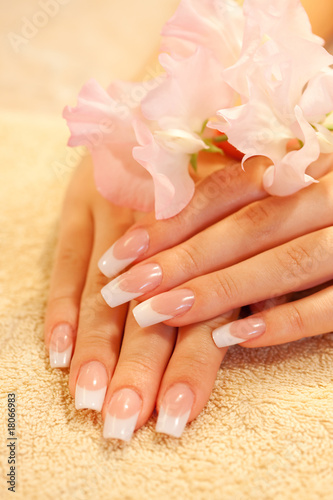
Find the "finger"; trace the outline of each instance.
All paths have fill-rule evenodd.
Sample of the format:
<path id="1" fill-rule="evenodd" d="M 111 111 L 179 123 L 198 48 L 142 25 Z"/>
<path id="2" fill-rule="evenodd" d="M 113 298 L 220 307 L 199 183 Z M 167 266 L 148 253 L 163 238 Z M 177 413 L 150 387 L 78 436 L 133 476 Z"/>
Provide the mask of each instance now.
<path id="1" fill-rule="evenodd" d="M 75 396 L 76 409 L 90 408 L 100 411 L 102 407 L 107 387 L 117 363 L 126 318 L 127 306 L 111 310 L 106 305 L 101 296 L 100 290 L 107 280 L 99 271 L 97 264 L 101 251 L 105 244 L 110 244 L 122 234 L 124 228 L 132 223 L 132 214 L 131 210 L 115 207 L 96 193 L 93 206 L 95 235 L 93 250 L 80 306 L 79 322 L 75 350 L 70 369 L 69 383 L 70 393 Z"/>
<path id="2" fill-rule="evenodd" d="M 254 303 L 249 306 L 251 312 L 254 314 L 258 313 L 276 306 L 286 303 L 292 299 L 290 298 L 294 295 L 292 292 L 291 294 L 285 295 L 278 297 L 271 298 L 266 300 Z"/>
<path id="3" fill-rule="evenodd" d="M 252 256 L 318 229 L 329 226 L 333 223 L 333 172 L 322 178 L 320 183 L 287 198 L 270 197 L 251 204 L 193 237 L 189 240 L 169 250 L 162 252 L 131 268 L 129 272 L 122 275 L 109 283 L 102 292 L 107 303 L 112 307 L 116 306 L 134 298 L 141 301 L 175 287 L 197 276 L 210 273 L 248 259 Z M 318 200 L 316 204 L 312 204 L 314 199 Z M 209 249 L 209 258 L 207 258 L 207 249 Z M 223 250 L 220 248 L 223 241 Z"/>
<path id="4" fill-rule="evenodd" d="M 182 326 L 214 317 L 234 308 L 286 294 L 296 290 L 308 288 L 332 279 L 333 249 L 333 226 L 332 226 L 307 235 L 248 259 L 226 269 L 191 280 L 179 287 L 151 298 L 137 306 L 133 312 L 140 326 L 145 327 L 162 321 L 173 326 Z"/>
<path id="5" fill-rule="evenodd" d="M 136 323 L 131 314 L 128 318 L 119 360 L 106 397 L 103 409 L 103 417 L 105 421 L 103 434 L 105 438 L 116 438 L 126 441 L 130 440 L 134 430 L 142 426 L 150 417 L 154 409 L 160 382 L 174 346 L 176 334 L 176 329 L 162 324 L 144 331 Z"/>
<path id="6" fill-rule="evenodd" d="M 55 261 L 52 274 L 45 320 L 45 346 L 50 349 L 50 359 L 51 367 L 68 367 L 70 362 L 74 340 L 76 335 L 79 307 L 80 301 L 90 257 L 93 238 L 93 230 L 92 217 L 89 207 L 89 191 L 87 187 L 90 179 L 89 166 L 87 161 L 78 168 L 73 177 L 67 192 L 63 207 L 60 226 L 60 231 Z"/>
<path id="7" fill-rule="evenodd" d="M 158 416 L 156 427 L 157 432 L 161 432 L 176 437 L 180 437 L 187 422 L 197 417 L 209 399 L 216 377 L 219 368 L 228 348 L 218 349 L 212 340 L 211 334 L 213 330 L 222 325 L 226 325 L 238 317 L 239 309 L 226 314 L 208 322 L 200 323 L 180 328 L 175 349 L 163 378 L 160 389 L 157 402 Z"/>
<path id="8" fill-rule="evenodd" d="M 135 261 L 139 261 L 186 240 L 203 229 L 255 200 L 263 198 L 267 196 L 262 187 L 262 175 L 270 162 L 263 158 L 257 158 L 248 162 L 246 172 L 242 171 L 239 163 L 230 163 L 224 168 L 217 171 L 199 183 L 190 204 L 178 215 L 170 219 L 156 221 L 153 213 L 143 218 L 137 223 L 100 258 L 99 265 L 101 271 L 108 277 L 114 276 Z"/>
<path id="9" fill-rule="evenodd" d="M 302 299 L 275 307 L 244 319 L 231 323 L 225 327 L 216 329 L 213 333 L 213 337 L 214 341 L 218 347 L 240 343 L 245 347 L 257 347 L 281 344 L 294 341 L 303 338 L 331 332 L 333 329 L 332 306 L 333 302 L 333 285 L 314 294 Z"/>

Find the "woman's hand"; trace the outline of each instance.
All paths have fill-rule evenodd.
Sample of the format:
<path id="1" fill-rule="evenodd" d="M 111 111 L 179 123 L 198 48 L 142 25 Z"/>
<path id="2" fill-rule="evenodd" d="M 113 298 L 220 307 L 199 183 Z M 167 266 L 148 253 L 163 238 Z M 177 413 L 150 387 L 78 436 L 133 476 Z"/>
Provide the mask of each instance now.
<path id="1" fill-rule="evenodd" d="M 148 217 L 132 227 L 124 237 L 116 243 L 100 261 L 100 269 L 109 276 L 135 260 L 141 262 L 103 288 L 103 297 L 112 307 L 125 303 L 134 297 L 142 303 L 132 311 L 142 328 L 162 322 L 172 326 L 183 326 L 209 319 L 238 307 L 316 286 L 332 279 L 333 249 L 333 164 L 332 155 L 323 155 L 313 167 L 321 181 L 287 198 L 265 197 L 260 181 L 265 165 L 260 158 L 246 164 L 246 174 L 231 165 L 202 181 L 191 204 L 178 216 L 170 220 L 155 222 Z M 247 348 L 286 342 L 313 335 L 329 332 L 333 327 L 331 311 L 333 288 L 329 287 L 298 301 L 280 305 L 213 332 L 213 338 L 219 347 L 246 342 Z M 123 248 L 127 241 L 131 241 L 131 252 L 123 259 Z M 144 237 L 146 243 L 144 247 L 140 243 Z"/>
<path id="2" fill-rule="evenodd" d="M 133 221 L 131 211 L 114 207 L 95 191 L 91 164 L 87 159 L 76 171 L 70 184 L 64 203 L 56 261 L 53 271 L 45 324 L 45 341 L 50 353 L 51 367 L 70 367 L 69 386 L 77 409 L 89 408 L 103 411 L 105 437 L 129 440 L 134 430 L 140 427 L 148 420 L 156 405 L 159 411 L 157 430 L 175 436 L 180 436 L 187 421 L 191 421 L 199 414 L 209 398 L 219 368 L 227 349 L 218 349 L 212 341 L 211 334 L 213 329 L 237 318 L 238 311 L 229 313 L 212 321 L 178 329 L 162 324 L 144 330 L 137 325 L 132 315 L 128 316 L 126 322 L 127 305 L 111 310 L 101 297 L 100 290 L 108 281 L 98 270 L 97 261 L 102 252 L 124 233 Z"/>

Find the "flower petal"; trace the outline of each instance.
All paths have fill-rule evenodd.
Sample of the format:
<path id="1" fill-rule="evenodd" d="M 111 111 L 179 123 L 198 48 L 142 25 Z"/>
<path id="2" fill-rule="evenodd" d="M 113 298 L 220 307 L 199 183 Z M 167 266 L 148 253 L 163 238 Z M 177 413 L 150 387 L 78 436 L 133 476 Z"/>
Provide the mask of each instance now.
<path id="1" fill-rule="evenodd" d="M 333 69 L 327 68 L 310 80 L 299 102 L 300 106 L 309 122 L 315 124 L 324 121 L 326 115 L 333 110 Z"/>
<path id="2" fill-rule="evenodd" d="M 71 132 L 71 136 L 68 145 L 74 147 L 80 145 L 86 145 L 90 150 L 104 143 L 121 142 L 127 142 L 131 140 L 135 140 L 135 135 L 131 124 L 132 120 L 132 113 L 126 105 L 110 97 L 108 93 L 99 85 L 97 81 L 91 79 L 82 88 L 78 96 L 78 102 L 77 106 L 73 108 L 67 106 L 64 110 L 63 115 Z"/>
<path id="3" fill-rule="evenodd" d="M 158 88 L 149 93 L 142 103 L 142 112 L 147 119 L 157 121 L 162 129 L 176 128 L 200 132 L 203 122 L 215 114 L 217 109 L 231 105 L 234 99 L 234 93 L 224 81 L 222 74 L 222 67 L 209 50 L 199 47 L 193 55 L 182 61 L 176 60 L 165 54 L 160 55 L 160 61 L 167 73 L 167 78 Z"/>
<path id="4" fill-rule="evenodd" d="M 189 155 L 185 154 L 171 152 L 161 146 L 155 139 L 153 135 L 145 124 L 141 121 L 135 119 L 134 126 L 139 144 L 141 145 L 133 149 L 133 156 L 151 175 L 153 179 L 155 190 L 155 211 L 157 219 L 163 219 L 171 217 L 179 213 L 190 201 L 194 193 L 194 183 L 189 174 Z"/>
<path id="5" fill-rule="evenodd" d="M 254 86 L 251 89 L 250 101 L 246 104 L 231 108 L 218 111 L 218 116 L 222 117 L 222 120 L 215 122 L 209 122 L 208 127 L 213 128 L 227 134 L 229 143 L 246 155 L 243 160 L 244 163 L 251 156 L 261 155 L 269 157 L 275 162 L 283 158 L 288 140 L 293 137 L 289 127 L 276 115 L 267 96 L 258 88 Z"/>
<path id="6" fill-rule="evenodd" d="M 272 195 L 285 196 L 292 194 L 309 185 L 317 181 L 312 177 L 305 173 L 310 164 L 319 158 L 320 148 L 315 131 L 311 125 L 306 121 L 300 108 L 296 106 L 295 115 L 303 135 L 303 139 L 304 145 L 301 149 L 287 153 L 284 158 L 273 166 L 268 168 L 265 173 L 263 180 L 264 186 L 267 192 Z"/>
<path id="7" fill-rule="evenodd" d="M 135 161 L 132 155 L 132 150 L 136 143 L 128 143 L 119 145 L 113 144 L 111 148 L 105 145 L 99 148 L 96 148 L 91 152 L 94 165 L 94 174 L 96 186 L 99 192 L 107 199 L 114 204 L 127 207 L 146 212 L 154 210 L 154 187 L 151 175 Z"/>
<path id="8" fill-rule="evenodd" d="M 130 109 L 128 104 L 114 99 L 94 80 L 90 80 L 82 89 L 78 97 L 78 104 L 76 108 L 65 108 L 64 114 L 72 135 L 69 141 L 70 146 L 86 145 L 91 152 L 94 166 L 96 186 L 102 195 L 110 201 L 121 206 L 127 206 L 137 210 L 148 211 L 154 207 L 153 194 L 153 184 L 152 179 L 148 172 L 132 158 L 132 150 L 137 144 L 132 124 L 136 112 L 135 108 Z M 119 99 L 119 92 L 122 86 L 118 84 L 112 87 L 115 97 Z"/>
<path id="9" fill-rule="evenodd" d="M 244 21 L 242 8 L 236 0 L 182 0 L 175 14 L 165 25 L 162 31 L 164 37 L 170 37 L 174 40 L 172 47 L 175 51 L 175 39 L 187 41 L 186 51 L 189 47 L 188 42 L 193 43 L 193 51 L 197 46 L 201 46 L 211 50 L 212 52 L 224 67 L 230 66 L 238 59 L 241 48 Z M 168 48 L 166 40 L 163 47 Z"/>
<path id="10" fill-rule="evenodd" d="M 239 60 L 231 67 L 225 70 L 224 76 L 228 84 L 244 97 L 248 97 L 248 80 L 252 79 L 258 82 L 260 79 L 268 85 L 279 85 L 280 101 L 287 101 L 286 107 L 294 108 L 302 93 L 304 85 L 322 69 L 333 63 L 333 58 L 322 46 L 323 40 L 312 33 L 310 23 L 306 13 L 299 0 L 282 0 L 278 2 L 274 0 L 246 0 L 244 4 L 244 11 L 246 19 L 242 51 Z"/>
<path id="11" fill-rule="evenodd" d="M 192 155 L 204 149 L 208 149 L 209 148 L 199 135 L 195 134 L 179 129 L 170 129 L 166 130 L 158 130 L 154 133 L 154 137 L 157 142 L 163 147 L 171 152 L 176 153 L 183 153 Z"/>
<path id="12" fill-rule="evenodd" d="M 315 127 L 317 131 L 316 133 L 319 143 L 320 147 L 320 151 L 323 153 L 332 153 L 333 151 L 333 134 L 326 128 L 322 125 L 320 124 L 316 124 Z"/>

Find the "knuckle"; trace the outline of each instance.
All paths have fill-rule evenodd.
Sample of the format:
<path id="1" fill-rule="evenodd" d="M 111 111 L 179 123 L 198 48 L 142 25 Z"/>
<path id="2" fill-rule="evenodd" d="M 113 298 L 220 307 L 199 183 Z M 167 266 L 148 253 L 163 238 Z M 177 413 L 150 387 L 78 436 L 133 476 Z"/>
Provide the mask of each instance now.
<path id="1" fill-rule="evenodd" d="M 187 242 L 174 249 L 172 256 L 173 259 L 176 259 L 177 265 L 176 263 L 177 269 L 183 270 L 184 274 L 194 276 L 192 275 L 196 275 L 202 271 L 201 259 L 198 250 L 188 242 Z"/>
<path id="2" fill-rule="evenodd" d="M 272 233 L 276 231 L 279 218 L 275 216 L 276 212 L 272 205 L 266 200 L 260 201 L 250 204 L 234 214 L 233 219 L 234 221 L 243 233 L 250 234 L 253 240 L 265 238 L 269 237 Z"/>
<path id="3" fill-rule="evenodd" d="M 73 247 L 69 246 L 65 246 L 60 249 L 57 258 L 58 262 L 61 266 L 65 266 L 70 268 L 74 266 L 76 267 L 78 262 L 82 259 L 81 258 Z"/>
<path id="4" fill-rule="evenodd" d="M 108 353 L 112 347 L 112 351 L 116 345 L 119 349 L 120 339 L 120 332 L 115 328 L 109 325 L 105 325 L 105 329 L 103 326 L 92 327 L 90 329 L 86 324 L 84 327 L 80 327 L 78 333 L 78 338 L 80 342 L 81 347 L 84 346 L 84 349 L 88 350 L 96 349 L 96 348 L 102 351 L 107 350 Z"/>
<path id="5" fill-rule="evenodd" d="M 105 310 L 110 311 L 109 307 L 104 300 L 101 293 L 89 294 L 88 296 L 85 291 L 84 297 L 82 297 L 80 309 L 80 324 L 86 324 L 90 325 L 97 321 L 97 319 L 102 317 L 102 314 L 104 317 Z"/>
<path id="6" fill-rule="evenodd" d="M 207 354 L 207 350 L 202 350 L 192 353 L 184 354 L 182 360 L 183 366 L 189 368 L 188 374 L 192 377 L 197 377 L 201 380 L 202 375 L 207 372 L 209 366 L 209 357 Z"/>
<path id="7" fill-rule="evenodd" d="M 305 333 L 305 327 L 302 315 L 299 310 L 297 305 L 295 304 L 291 303 L 289 308 L 288 313 L 286 316 L 287 320 L 289 323 L 289 328 L 292 333 L 294 339 L 295 337 L 299 338 L 303 337 Z"/>
<path id="8" fill-rule="evenodd" d="M 110 279 L 105 276 L 100 272 L 97 272 L 92 275 L 88 276 L 88 279 L 85 288 L 85 294 L 95 296 L 95 298 L 101 296 L 101 292 L 100 294 L 102 288 L 109 283 Z"/>
<path id="9" fill-rule="evenodd" d="M 84 348 L 98 347 L 104 349 L 110 349 L 110 335 L 105 331 L 101 329 L 88 329 L 84 328 L 79 330 L 79 334 L 80 344 L 84 344 Z"/>
<path id="10" fill-rule="evenodd" d="M 76 306 L 76 302 L 74 294 L 74 289 L 73 291 L 69 290 L 68 293 L 64 294 L 63 293 L 59 294 L 59 295 L 55 293 L 49 297 L 48 302 L 48 309 L 55 309 L 62 308 L 65 306 L 67 307 Z"/>
<path id="11" fill-rule="evenodd" d="M 215 292 L 219 299 L 224 300 L 226 298 L 230 301 L 239 295 L 239 288 L 237 284 L 231 275 L 225 271 L 222 273 L 215 273 L 215 284 L 214 288 Z"/>
<path id="12" fill-rule="evenodd" d="M 285 252 L 285 258 L 282 259 L 281 264 L 284 269 L 288 269 L 294 276 L 300 276 L 307 272 L 307 270 L 311 270 L 313 260 L 306 247 L 299 243 L 298 244 L 294 244 L 288 247 Z"/>
<path id="13" fill-rule="evenodd" d="M 143 377 L 150 379 L 156 377 L 157 368 L 159 364 L 157 360 L 149 356 L 144 354 L 140 350 L 140 355 L 136 356 L 127 356 L 126 359 L 120 360 L 120 366 L 124 373 L 130 374 L 135 379 Z"/>

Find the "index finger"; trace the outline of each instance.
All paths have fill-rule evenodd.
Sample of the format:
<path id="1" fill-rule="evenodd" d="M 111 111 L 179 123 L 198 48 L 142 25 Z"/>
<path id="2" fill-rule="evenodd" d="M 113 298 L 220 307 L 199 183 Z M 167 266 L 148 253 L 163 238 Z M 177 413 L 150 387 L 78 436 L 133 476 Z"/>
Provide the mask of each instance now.
<path id="1" fill-rule="evenodd" d="M 124 236 L 117 241 L 112 246 L 101 258 L 98 265 L 102 273 L 108 277 L 113 277 L 134 262 L 139 262 L 161 251 L 172 247 L 186 240 L 202 230 L 252 202 L 266 197 L 267 193 L 263 190 L 262 181 L 263 174 L 270 161 L 263 157 L 258 157 L 247 161 L 246 172 L 241 169 L 240 163 L 230 163 L 207 177 L 198 184 L 193 198 L 188 206 L 176 216 L 169 219 L 156 221 L 154 214 L 147 215 L 129 229 Z"/>

